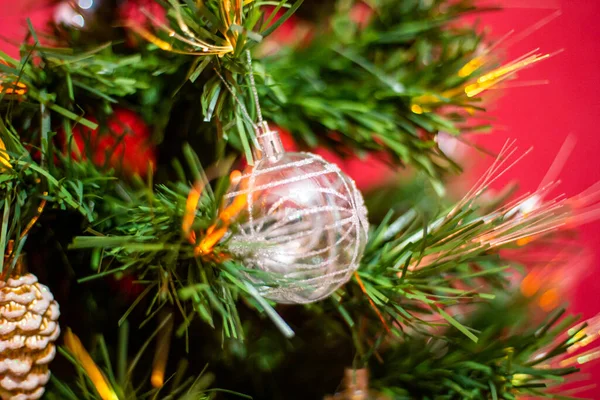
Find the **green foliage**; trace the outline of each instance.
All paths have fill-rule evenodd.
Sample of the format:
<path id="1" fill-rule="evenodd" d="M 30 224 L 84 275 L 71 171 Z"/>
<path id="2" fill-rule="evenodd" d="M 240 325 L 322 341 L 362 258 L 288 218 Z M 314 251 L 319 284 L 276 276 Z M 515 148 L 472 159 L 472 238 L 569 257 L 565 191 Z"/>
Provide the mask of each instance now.
<path id="1" fill-rule="evenodd" d="M 210 374 L 178 373 L 162 391 L 148 389 L 146 371 L 129 374 L 126 328 L 132 322 L 142 332 L 156 322 L 158 314 L 169 309 L 178 323 L 174 343 L 184 342 L 184 352 L 202 366 L 211 360 L 219 387 L 289 399 L 322 395 L 331 391 L 344 366 L 371 367 L 376 388 L 396 398 L 489 399 L 534 395 L 560 398 L 544 386 L 576 369 L 544 369 L 531 358 L 563 333 L 565 322 L 552 329 L 554 321 L 534 332 L 526 328 L 527 300 L 504 300 L 515 265 L 498 251 L 513 247 L 518 239 L 539 233 L 562 214 L 551 208 L 525 218 L 515 206 L 495 208 L 480 203 L 486 185 L 456 204 L 443 197 L 445 172 L 459 169 L 437 146 L 436 133 L 443 131 L 458 135 L 468 131 L 469 113 L 477 109 L 478 98 L 466 96 L 465 87 L 491 68 L 487 63 L 465 70 L 479 55 L 484 38 L 473 27 L 458 27 L 456 19 L 475 10 L 472 1 L 412 1 L 335 2 L 334 10 L 315 25 L 312 40 L 268 54 L 267 37 L 298 10 L 303 1 L 274 3 L 274 10 L 257 1 L 165 1 L 170 27 L 151 19 L 152 25 L 114 29 L 119 40 L 101 43 L 68 30 L 62 47 L 44 47 L 31 29 L 32 45 L 23 46 L 21 61 L 0 53 L 1 84 L 25 89 L 24 94 L 4 93 L 0 105 L 0 132 L 12 165 L 0 173 L 1 250 L 13 239 L 18 256 L 30 236 L 23 234 L 42 203 L 55 220 L 40 220 L 34 233 L 51 243 L 61 262 L 59 269 L 42 268 L 66 286 L 84 291 L 99 315 L 86 343 L 93 343 L 91 353 L 121 397 L 129 399 L 156 398 L 187 400 L 214 396 L 207 388 Z M 235 160 L 250 159 L 255 134 L 242 109 L 255 121 L 258 111 L 253 104 L 245 50 L 253 50 L 264 115 L 270 121 L 291 132 L 301 147 L 326 145 L 343 155 L 387 151 L 393 164 L 412 166 L 417 177 L 368 200 L 373 225 L 364 257 L 354 279 L 324 302 L 293 308 L 270 303 L 249 283 L 248 274 L 257 274 L 229 252 L 227 240 L 219 242 L 210 256 L 195 257 L 194 245 L 182 228 L 188 194 L 200 182 L 205 184 L 193 217 L 197 243 L 216 219 L 228 181 L 225 177 Z M 152 141 L 160 147 L 159 166 L 145 180 L 93 162 L 93 149 L 82 157 L 72 155 L 74 136 L 81 127 L 104 128 L 115 107 L 136 109 L 154 129 Z M 51 399 L 99 399 L 77 356 L 61 352 L 80 372 L 61 375 L 47 395 Z M 143 290 L 131 298 L 109 298 L 104 282 L 115 282 L 132 275 Z M 82 217 L 83 225 L 73 224 L 74 233 L 59 238 L 59 225 L 73 214 Z M 556 358 L 582 337 L 574 331 L 572 340 L 559 343 L 548 359 Z M 138 33 L 150 42 L 131 49 L 121 38 Z M 368 22 L 356 21 L 352 7 L 358 5 L 373 12 Z M 138 340 L 142 351 L 151 345 L 155 332 Z M 291 395 L 272 383 L 286 381 Z M 117 372 L 112 370 L 110 354 L 117 354 Z M 133 357 L 134 366 L 140 361 L 143 351 Z M 510 311 L 498 319 L 499 309 Z M 68 303 L 69 311 L 82 305 Z M 308 376 L 318 384 L 306 385 Z M 69 323 L 82 323 L 70 315 Z"/>
<path id="2" fill-rule="evenodd" d="M 466 109 L 476 110 L 478 98 L 468 98 L 462 89 L 492 67 L 487 64 L 461 74 L 461 69 L 476 57 L 483 38 L 474 28 L 456 28 L 452 22 L 475 9 L 469 0 L 461 1 L 448 6 L 441 0 L 429 2 L 403 2 L 400 8 L 394 0 L 372 3 L 372 10 L 362 3 L 340 2 L 328 23 L 315 28 L 313 39 L 305 45 L 285 48 L 273 55 L 261 56 L 261 43 L 300 6 L 301 2 L 278 4 L 288 11 L 278 18 L 252 1 L 238 11 L 232 8 L 228 14 L 219 0 L 200 3 L 170 1 L 168 7 L 172 28 L 158 24 L 154 42 L 133 52 L 120 42 L 91 44 L 77 42 L 75 34 L 65 48 L 45 47 L 38 44 L 24 47 L 22 64 L 3 54 L 5 80 L 18 79 L 27 86 L 28 92 L 21 101 L 44 104 L 60 116 L 87 126 L 95 126 L 84 115 L 107 112 L 118 102 L 138 109 L 155 129 L 157 142 L 164 139 L 164 129 L 184 129 L 180 136 L 210 135 L 231 145 L 249 157 L 254 134 L 244 121 L 238 106 L 224 85 L 230 86 L 253 118 L 256 114 L 251 99 L 244 50 L 257 48 L 256 69 L 266 117 L 279 126 L 291 132 L 300 143 L 312 146 L 324 144 L 343 154 L 383 150 L 389 152 L 397 163 L 414 166 L 438 180 L 446 169 L 459 169 L 437 146 L 434 135 L 441 130 L 455 134 L 465 130 Z M 362 13 L 371 17 L 368 23 L 356 22 L 350 9 L 362 4 Z M 177 119 L 178 111 L 192 109 L 185 127 Z M 228 50 L 204 50 L 199 43 L 232 48 Z M 198 129 L 208 122 L 219 122 L 207 129 Z M 241 14 L 241 25 L 237 25 L 233 14 Z M 224 83 L 214 71 L 219 70 Z"/>
<path id="3" fill-rule="evenodd" d="M 94 341 L 96 345 L 91 352 L 95 366 L 99 368 L 105 378 L 110 391 L 118 398 L 124 398 L 133 400 L 146 398 L 170 400 L 209 400 L 211 392 L 208 388 L 214 379 L 213 375 L 203 372 L 195 378 L 186 378 L 185 373 L 187 363 L 186 359 L 181 360 L 176 374 L 170 377 L 166 385 L 160 388 L 154 388 L 148 391 L 135 384 L 134 379 L 136 367 L 143 359 L 145 350 L 155 335 L 151 335 L 132 360 L 128 362 L 126 358 L 120 357 L 116 360 L 112 359 L 104 336 L 98 335 Z M 49 399 L 88 400 L 106 400 L 106 393 L 100 394 L 96 382 L 90 377 L 81 361 L 66 348 L 60 348 L 59 353 L 71 363 L 77 372 L 77 384 L 69 386 L 52 376 L 50 389 L 45 397 Z M 119 345 L 118 354 L 126 354 L 129 340 L 129 325 L 125 323 L 119 328 Z"/>
<path id="4" fill-rule="evenodd" d="M 393 156 L 395 163 L 414 166 L 437 179 L 445 170 L 458 168 L 438 147 L 434 139 L 435 133 L 442 131 L 457 135 L 465 128 L 460 125 L 466 118 L 464 107 L 477 108 L 478 98 L 468 98 L 463 90 L 465 85 L 484 73 L 487 66 L 462 75 L 458 72 L 475 57 L 484 37 L 472 28 L 454 26 L 454 21 L 475 8 L 470 0 L 448 4 L 444 1 L 402 1 L 383 0 L 370 3 L 373 9 L 356 2 L 339 2 L 337 11 L 328 24 L 310 32 L 310 37 L 297 48 L 285 49 L 264 59 L 266 108 L 266 115 L 279 126 L 293 133 L 295 137 L 312 146 L 324 142 L 343 154 L 365 151 L 385 150 Z M 428 104 L 414 111 L 413 100 L 428 97 Z"/>
<path id="5" fill-rule="evenodd" d="M 473 343 L 458 331 L 449 330 L 440 333 L 438 337 L 413 337 L 388 352 L 384 353 L 384 365 L 374 365 L 375 386 L 396 399 L 513 399 L 530 396 L 537 398 L 569 398 L 553 392 L 552 388 L 565 382 L 564 377 L 577 371 L 574 367 L 559 367 L 556 363 L 548 362 L 547 354 L 559 357 L 567 352 L 568 347 L 580 341 L 582 336 L 577 334 L 585 328 L 585 324 L 581 324 L 570 331 L 563 342 L 556 339 L 562 335 L 565 328 L 577 319 L 567 318 L 558 322 L 561 312 L 553 316 L 539 326 L 533 327 L 525 309 L 527 302 L 519 302 L 518 294 L 511 293 L 514 299 L 507 299 L 482 306 L 468 321 L 469 326 L 479 331 L 479 343 Z M 511 332 L 508 336 L 507 329 Z"/>

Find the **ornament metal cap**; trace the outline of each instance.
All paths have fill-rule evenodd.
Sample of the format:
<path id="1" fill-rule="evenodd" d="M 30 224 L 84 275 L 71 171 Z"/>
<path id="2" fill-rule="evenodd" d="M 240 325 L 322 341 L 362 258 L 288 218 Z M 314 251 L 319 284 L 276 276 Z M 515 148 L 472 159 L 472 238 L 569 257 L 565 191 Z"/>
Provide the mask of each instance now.
<path id="1" fill-rule="evenodd" d="M 258 146 L 256 146 L 255 156 L 256 160 L 263 158 L 275 158 L 285 151 L 279 134 L 277 131 L 271 130 L 266 121 L 261 121 L 257 127 L 258 134 L 257 136 Z"/>
<path id="2" fill-rule="evenodd" d="M 364 368 L 360 369 L 346 368 L 344 372 L 344 379 L 343 383 L 346 391 L 349 394 L 355 394 L 359 391 L 367 394 L 369 387 L 369 373 L 368 369 Z"/>

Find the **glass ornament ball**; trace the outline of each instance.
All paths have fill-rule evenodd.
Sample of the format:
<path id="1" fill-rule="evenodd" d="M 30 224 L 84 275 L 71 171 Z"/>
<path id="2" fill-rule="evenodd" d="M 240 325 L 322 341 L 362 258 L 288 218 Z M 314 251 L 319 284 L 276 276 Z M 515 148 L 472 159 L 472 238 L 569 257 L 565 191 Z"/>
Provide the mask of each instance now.
<path id="1" fill-rule="evenodd" d="M 368 237 L 367 213 L 362 196 L 352 179 L 346 176 L 338 167 L 311 153 L 291 153 L 281 152 L 259 159 L 254 166 L 248 166 L 233 184 L 225 197 L 225 209 L 234 209 L 240 212 L 234 218 L 227 248 L 251 270 L 247 275 L 263 296 L 279 303 L 308 303 L 324 299 L 349 280 L 359 265 Z"/>

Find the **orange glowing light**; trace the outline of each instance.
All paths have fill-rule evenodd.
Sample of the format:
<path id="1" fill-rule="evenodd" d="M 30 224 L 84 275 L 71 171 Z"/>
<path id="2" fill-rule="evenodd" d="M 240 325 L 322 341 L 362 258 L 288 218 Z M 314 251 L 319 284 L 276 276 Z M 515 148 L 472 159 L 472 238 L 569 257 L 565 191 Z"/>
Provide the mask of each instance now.
<path id="1" fill-rule="evenodd" d="M 211 253 L 214 247 L 224 236 L 227 232 L 232 219 L 242 211 L 247 202 L 247 194 L 243 193 L 237 196 L 236 196 L 231 204 L 221 211 L 217 220 L 214 224 L 207 229 L 207 233 L 195 250 L 195 255 L 205 255 Z M 241 172 L 236 170 L 230 174 L 230 181 L 232 185 L 240 182 L 242 176 Z M 247 188 L 248 182 L 247 179 L 241 182 L 240 188 L 243 192 Z"/>
<path id="2" fill-rule="evenodd" d="M 535 240 L 535 236 L 529 236 L 518 239 L 517 238 L 516 245 L 521 247 L 526 245 L 530 243 Z"/>
<path id="3" fill-rule="evenodd" d="M 416 114 L 421 114 L 423 113 L 423 109 L 420 105 L 416 104 L 413 104 L 411 107 L 411 111 Z"/>
<path id="4" fill-rule="evenodd" d="M 541 308 L 545 311 L 552 311 L 558 306 L 560 302 L 560 298 L 558 290 L 553 288 L 544 292 L 541 296 L 538 302 Z"/>
<path id="5" fill-rule="evenodd" d="M 151 377 L 151 383 L 154 388 L 159 388 L 163 386 L 165 381 L 165 374 L 169 353 L 173 327 L 173 318 L 171 314 L 166 314 L 163 319 L 163 323 L 158 333 L 156 350 L 153 362 L 153 365 Z"/>
<path id="6" fill-rule="evenodd" d="M 6 87 L 1 84 L 0 85 L 0 93 L 9 94 L 23 95 L 27 93 L 27 87 L 24 83 L 20 82 L 15 82 L 7 85 Z"/>
<path id="7" fill-rule="evenodd" d="M 76 359 L 77 359 L 89 377 L 101 398 L 104 400 L 119 400 L 116 394 L 112 388 L 79 339 L 70 329 L 67 329 L 64 338 L 65 345 Z"/>
<path id="8" fill-rule="evenodd" d="M 243 193 L 234 198 L 232 202 L 220 212 L 215 223 L 210 226 L 206 231 L 205 235 L 200 242 L 194 249 L 195 256 L 206 256 L 211 254 L 215 245 L 224 237 L 228 230 L 232 220 L 243 210 L 247 203 L 247 194 Z M 189 194 L 186 203 L 186 207 L 182 224 L 182 230 L 187 236 L 189 242 L 193 244 L 196 243 L 197 234 L 191 230 L 195 216 L 195 211 L 204 187 L 202 183 L 194 187 Z M 242 192 L 247 188 L 248 180 L 242 181 L 242 172 L 235 170 L 230 173 L 230 181 L 232 185 L 236 185 L 241 182 L 240 188 Z"/>
<path id="9" fill-rule="evenodd" d="M 530 273 L 521 281 L 521 291 L 524 296 L 528 297 L 532 297 L 537 293 L 541 286 L 541 281 L 534 273 Z"/>
<path id="10" fill-rule="evenodd" d="M 13 167 L 10 163 L 8 154 L 4 143 L 1 138 L 0 141 L 0 171 L 4 169 L 10 169 Z"/>

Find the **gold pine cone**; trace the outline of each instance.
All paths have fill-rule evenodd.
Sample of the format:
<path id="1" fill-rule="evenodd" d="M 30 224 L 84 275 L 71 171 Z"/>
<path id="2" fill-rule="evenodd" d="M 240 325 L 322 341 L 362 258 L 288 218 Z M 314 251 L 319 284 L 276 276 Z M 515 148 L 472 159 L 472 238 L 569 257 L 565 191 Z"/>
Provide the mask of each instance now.
<path id="1" fill-rule="evenodd" d="M 9 278 L 6 282 L 0 279 L 0 399 L 5 400 L 29 400 L 38 399 L 44 394 L 44 386 L 48 382 L 50 375 L 48 364 L 53 360 L 56 352 L 54 342 L 60 334 L 60 329 L 57 321 L 60 314 L 58 304 L 47 287 L 39 283 L 35 275 L 31 274 L 26 274 L 21 276 Z"/>

